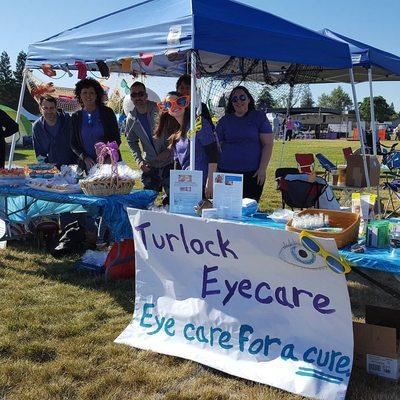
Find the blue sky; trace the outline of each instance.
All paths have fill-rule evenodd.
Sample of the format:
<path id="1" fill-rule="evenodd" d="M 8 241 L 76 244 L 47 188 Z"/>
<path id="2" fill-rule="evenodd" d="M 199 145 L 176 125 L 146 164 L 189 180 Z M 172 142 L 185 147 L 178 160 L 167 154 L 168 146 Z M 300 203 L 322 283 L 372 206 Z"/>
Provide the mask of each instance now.
<path id="1" fill-rule="evenodd" d="M 400 55 L 399 32 L 400 0 L 336 0 L 332 1 L 324 0 L 242 0 L 242 2 L 264 10 L 306 27 L 317 30 L 326 27 L 384 50 Z M 66 1 L 44 0 L 16 0 L 2 3 L 1 8 L 2 24 L 1 22 L 0 51 L 5 50 L 10 56 L 13 65 L 19 50 L 27 50 L 28 44 L 38 41 L 93 18 L 130 5 L 136 2 L 135 0 L 116 0 L 112 1 L 94 0 L 70 0 Z M 374 96 L 382 95 L 390 102 L 394 103 L 396 111 L 400 111 L 400 82 L 374 83 Z M 336 85 L 312 85 L 314 100 L 323 92 L 330 92 Z M 357 84 L 357 95 L 359 101 L 369 95 L 368 84 Z M 149 86 L 157 91 L 162 95 L 167 89 L 163 83 L 160 89 L 160 80 L 153 80 Z M 348 85 L 342 84 L 343 88 L 350 94 L 350 89 Z M 74 86 L 72 80 L 69 85 Z"/>

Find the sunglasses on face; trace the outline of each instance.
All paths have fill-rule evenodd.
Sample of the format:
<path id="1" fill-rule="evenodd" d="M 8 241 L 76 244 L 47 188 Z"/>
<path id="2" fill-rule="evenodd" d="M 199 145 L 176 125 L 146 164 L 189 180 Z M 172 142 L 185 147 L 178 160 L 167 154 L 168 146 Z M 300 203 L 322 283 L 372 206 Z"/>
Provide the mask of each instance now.
<path id="1" fill-rule="evenodd" d="M 247 96 L 243 94 L 238 96 L 233 96 L 232 99 L 232 103 L 237 103 L 239 100 L 243 102 L 247 100 Z"/>
<path id="2" fill-rule="evenodd" d="M 141 91 L 137 92 L 131 92 L 130 97 L 131 95 L 131 98 L 143 97 L 146 93 L 147 92 Z"/>
<path id="3" fill-rule="evenodd" d="M 168 100 L 168 101 L 159 102 L 158 101 L 157 106 L 161 112 L 167 112 L 170 110 L 176 109 L 176 108 L 180 109 L 184 109 L 185 108 L 189 105 L 190 101 L 190 96 L 182 96 L 175 99 Z"/>
<path id="4" fill-rule="evenodd" d="M 324 258 L 327 265 L 334 273 L 341 274 L 347 273 L 351 271 L 350 265 L 345 259 L 341 257 L 339 258 L 326 251 L 320 243 L 316 239 L 306 232 L 303 231 L 300 235 L 300 241 L 303 246 L 308 250 L 313 253 L 321 256 Z"/>

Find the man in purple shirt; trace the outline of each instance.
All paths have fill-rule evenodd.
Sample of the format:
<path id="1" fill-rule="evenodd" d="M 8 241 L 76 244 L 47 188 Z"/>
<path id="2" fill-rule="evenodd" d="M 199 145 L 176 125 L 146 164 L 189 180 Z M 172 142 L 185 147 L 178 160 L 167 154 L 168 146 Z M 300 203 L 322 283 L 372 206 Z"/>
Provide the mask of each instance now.
<path id="1" fill-rule="evenodd" d="M 46 162 L 53 163 L 59 167 L 62 165 L 77 164 L 77 157 L 70 147 L 71 138 L 70 119 L 69 115 L 57 110 L 57 100 L 49 94 L 40 98 L 40 108 L 42 115 L 33 125 L 33 144 L 36 156 L 43 156 Z"/>

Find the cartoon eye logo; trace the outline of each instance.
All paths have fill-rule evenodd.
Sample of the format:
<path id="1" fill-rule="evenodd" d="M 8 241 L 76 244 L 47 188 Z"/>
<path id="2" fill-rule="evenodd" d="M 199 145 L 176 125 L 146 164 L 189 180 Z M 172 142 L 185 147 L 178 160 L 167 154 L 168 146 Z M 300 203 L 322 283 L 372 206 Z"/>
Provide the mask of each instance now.
<path id="1" fill-rule="evenodd" d="M 295 266 L 310 269 L 317 269 L 324 268 L 324 264 L 319 257 L 318 258 L 315 254 L 308 250 L 300 244 L 293 242 L 289 242 L 291 243 L 284 244 L 279 253 L 279 258 L 286 262 Z"/>

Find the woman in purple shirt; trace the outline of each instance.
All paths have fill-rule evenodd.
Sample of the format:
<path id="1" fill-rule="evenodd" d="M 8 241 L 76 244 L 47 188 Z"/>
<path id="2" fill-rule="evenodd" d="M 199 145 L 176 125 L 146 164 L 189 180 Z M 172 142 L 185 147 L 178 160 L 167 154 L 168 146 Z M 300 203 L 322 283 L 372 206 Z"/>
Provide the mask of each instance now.
<path id="1" fill-rule="evenodd" d="M 169 135 L 169 144 L 168 148 L 173 152 L 175 161 L 181 169 L 189 169 L 190 163 L 190 140 L 187 134 L 190 127 L 190 117 L 189 96 L 183 96 L 178 92 L 173 91 L 168 93 L 164 101 L 158 104 L 162 112 L 155 136 L 158 137 L 164 134 Z M 202 127 L 195 135 L 195 170 L 199 170 L 203 172 L 203 184 L 205 197 L 208 198 L 212 197 L 212 177 L 217 168 L 218 150 L 216 137 L 211 124 L 206 119 L 202 118 Z"/>
<path id="2" fill-rule="evenodd" d="M 100 142 L 110 142 L 115 141 L 119 146 L 121 142 L 117 119 L 112 109 L 103 104 L 104 91 L 99 82 L 91 78 L 86 78 L 77 83 L 75 89 L 75 94 L 83 109 L 72 114 L 71 119 L 71 148 L 78 157 L 78 163 L 83 170 L 89 171 L 96 161 L 95 143 Z"/>
<path id="3" fill-rule="evenodd" d="M 266 177 L 266 170 L 271 157 L 273 145 L 273 138 L 272 129 L 268 121 L 264 112 L 255 110 L 255 102 L 248 89 L 242 86 L 238 86 L 232 90 L 229 97 L 227 106 L 225 116 L 221 118 L 217 125 L 216 130 L 221 145 L 222 151 L 218 164 L 218 170 L 222 172 L 228 172 L 242 174 L 244 179 L 243 186 L 243 197 L 255 199 L 258 203 L 260 199 Z"/>

